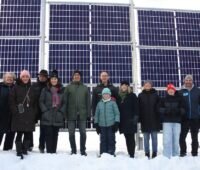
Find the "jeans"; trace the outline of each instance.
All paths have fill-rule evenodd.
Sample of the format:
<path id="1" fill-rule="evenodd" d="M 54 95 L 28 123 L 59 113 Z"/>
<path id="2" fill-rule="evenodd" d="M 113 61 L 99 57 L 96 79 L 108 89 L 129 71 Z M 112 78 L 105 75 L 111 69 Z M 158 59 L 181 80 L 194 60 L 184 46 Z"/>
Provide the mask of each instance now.
<path id="1" fill-rule="evenodd" d="M 169 158 L 172 156 L 179 156 L 179 141 L 181 128 L 181 124 L 179 123 L 163 123 L 163 155 Z"/>
<path id="2" fill-rule="evenodd" d="M 85 147 L 86 143 L 86 121 L 68 121 L 69 138 L 71 148 L 72 152 L 72 153 L 76 153 L 77 151 L 75 139 L 75 134 L 76 122 L 78 123 L 78 127 L 80 132 L 80 150 L 82 154 L 84 154 L 86 149 L 86 145 Z"/>
<path id="3" fill-rule="evenodd" d="M 115 151 L 115 131 L 114 133 L 111 126 L 109 127 L 99 127 L 101 128 L 100 139 L 100 154 L 105 153 L 110 153 L 108 154 L 114 155 Z"/>
<path id="4" fill-rule="evenodd" d="M 152 144 L 152 148 L 153 152 L 157 153 L 157 132 L 155 131 L 153 132 L 147 132 L 143 133 L 144 139 L 144 145 L 145 153 L 150 153 L 149 143 L 150 137 L 151 135 Z"/>

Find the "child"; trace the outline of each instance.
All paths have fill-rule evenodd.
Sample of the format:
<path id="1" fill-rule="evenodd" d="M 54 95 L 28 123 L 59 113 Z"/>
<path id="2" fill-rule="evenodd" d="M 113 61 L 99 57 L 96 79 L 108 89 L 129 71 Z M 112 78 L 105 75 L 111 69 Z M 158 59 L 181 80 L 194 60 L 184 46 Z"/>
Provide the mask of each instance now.
<path id="1" fill-rule="evenodd" d="M 97 105 L 94 120 L 95 125 L 97 133 L 98 134 L 100 134 L 100 154 L 104 153 L 108 153 L 112 155 L 115 155 L 115 133 L 117 132 L 119 125 L 120 119 L 120 115 L 118 107 L 115 101 L 111 100 L 111 93 L 110 89 L 106 88 L 104 88 L 102 92 L 102 99 Z"/>
<path id="2" fill-rule="evenodd" d="M 176 89 L 173 84 L 168 84 L 167 89 L 167 94 L 165 98 L 161 101 L 160 111 L 162 115 L 163 121 L 163 155 L 169 158 L 172 156 L 179 156 L 179 140 L 181 128 L 181 124 L 180 123 L 183 115 L 185 111 L 184 108 L 184 101 L 182 96 L 177 92 L 176 93 Z"/>

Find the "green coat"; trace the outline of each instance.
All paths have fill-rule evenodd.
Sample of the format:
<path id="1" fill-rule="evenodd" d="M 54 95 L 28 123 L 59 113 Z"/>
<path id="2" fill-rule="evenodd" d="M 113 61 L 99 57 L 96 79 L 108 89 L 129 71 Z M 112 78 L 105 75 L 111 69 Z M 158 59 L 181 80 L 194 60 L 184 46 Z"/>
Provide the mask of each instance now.
<path id="1" fill-rule="evenodd" d="M 85 121 L 91 115 L 90 110 L 90 95 L 88 87 L 81 82 L 71 82 L 65 89 L 64 95 L 66 108 L 66 119 L 71 121 L 72 120 L 77 120 L 78 115 L 80 116 L 80 120 Z"/>
<path id="2" fill-rule="evenodd" d="M 120 122 L 120 113 L 117 105 L 116 102 L 111 100 L 106 102 L 102 102 L 104 101 L 102 99 L 97 105 L 94 119 L 96 120 L 94 122 L 98 124 L 99 126 L 106 127 L 112 126 L 115 122 Z"/>

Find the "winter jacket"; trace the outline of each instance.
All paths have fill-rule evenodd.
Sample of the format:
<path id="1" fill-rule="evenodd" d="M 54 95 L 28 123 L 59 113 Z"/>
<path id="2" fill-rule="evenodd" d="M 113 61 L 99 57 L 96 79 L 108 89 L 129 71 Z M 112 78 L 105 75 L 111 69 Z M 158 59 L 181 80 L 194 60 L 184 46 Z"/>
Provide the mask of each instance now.
<path id="1" fill-rule="evenodd" d="M 50 86 L 46 87 L 42 90 L 39 101 L 40 107 L 42 113 L 41 120 L 41 125 L 53 126 L 62 127 L 64 126 L 64 114 L 65 110 L 64 101 L 64 88 L 61 86 L 57 87 L 59 88 L 58 92 L 57 92 L 60 99 L 60 104 L 57 108 L 53 107 L 52 102 L 52 94 L 50 90 Z"/>
<path id="2" fill-rule="evenodd" d="M 93 116 L 95 115 L 96 107 L 98 103 L 102 98 L 102 90 L 105 88 L 109 88 L 111 90 L 111 94 L 112 100 L 115 100 L 118 106 L 120 102 L 119 101 L 118 89 L 110 83 L 109 82 L 107 86 L 103 86 L 105 85 L 101 83 L 102 84 L 98 84 L 97 87 L 96 86 L 93 90 L 92 97 L 92 112 Z"/>
<path id="3" fill-rule="evenodd" d="M 81 82 L 71 82 L 65 89 L 64 95 L 65 99 L 66 112 L 66 116 L 67 120 L 76 120 L 78 119 L 84 121 L 88 119 L 86 118 L 89 118 L 91 114 L 90 113 L 90 96 L 88 87 L 86 86 Z"/>
<path id="4" fill-rule="evenodd" d="M 30 132 L 35 130 L 35 119 L 37 115 L 37 102 L 35 92 L 30 82 L 28 84 L 24 84 L 21 80 L 18 80 L 12 90 L 10 94 L 10 107 L 12 114 L 12 123 L 11 127 L 12 131 L 20 132 L 21 131 L 26 132 Z M 20 114 L 17 106 L 19 105 L 17 104 L 22 104 L 26 95 L 28 91 L 29 90 L 28 96 L 29 98 L 29 103 L 26 99 L 25 102 L 23 105 L 24 107 L 24 112 Z M 30 91 L 29 89 L 30 87 Z"/>
<path id="5" fill-rule="evenodd" d="M 37 114 L 36 122 L 41 119 L 42 112 L 41 111 L 39 104 L 39 100 L 41 93 L 42 89 L 46 87 L 47 86 L 47 82 L 40 82 L 38 79 L 36 83 L 33 83 L 33 87 L 35 91 L 37 101 L 38 101 L 37 107 L 38 111 L 38 116 Z"/>
<path id="6" fill-rule="evenodd" d="M 11 130 L 11 114 L 9 100 L 9 96 L 10 92 L 14 85 L 10 86 L 9 86 L 4 83 L 0 83 L 0 131 L 1 133 L 5 133 Z"/>
<path id="7" fill-rule="evenodd" d="M 180 90 L 180 92 L 183 96 L 186 104 L 186 118 L 189 119 L 199 119 L 200 117 L 200 112 L 199 108 L 200 102 L 200 89 L 198 87 L 194 86 L 190 91 L 188 89 L 184 88 Z"/>
<path id="8" fill-rule="evenodd" d="M 138 112 L 138 100 L 135 94 L 134 93 L 130 93 L 129 95 L 128 93 L 123 101 L 120 97 L 120 103 L 119 107 L 120 115 L 120 125 L 119 127 L 120 133 L 130 134 L 131 133 L 136 133 L 137 131 Z"/>
<path id="9" fill-rule="evenodd" d="M 97 105 L 94 119 L 94 123 L 99 125 L 101 127 L 109 127 L 115 124 L 115 122 L 120 122 L 120 115 L 118 107 L 115 101 L 109 100 L 111 101 L 104 102 L 102 99 Z"/>
<path id="10" fill-rule="evenodd" d="M 182 119 L 182 115 L 183 117 L 185 113 L 185 103 L 183 98 L 177 91 L 174 96 L 168 95 L 168 94 L 161 100 L 159 108 L 161 115 L 162 121 L 165 122 L 176 123 L 180 123 Z"/>
<path id="11" fill-rule="evenodd" d="M 158 108 L 159 102 L 159 97 L 156 90 L 152 88 L 150 91 L 143 90 L 139 95 L 138 97 L 139 105 L 139 120 L 141 123 L 141 128 L 142 132 L 146 132 L 159 131 L 160 129 L 160 116 Z"/>

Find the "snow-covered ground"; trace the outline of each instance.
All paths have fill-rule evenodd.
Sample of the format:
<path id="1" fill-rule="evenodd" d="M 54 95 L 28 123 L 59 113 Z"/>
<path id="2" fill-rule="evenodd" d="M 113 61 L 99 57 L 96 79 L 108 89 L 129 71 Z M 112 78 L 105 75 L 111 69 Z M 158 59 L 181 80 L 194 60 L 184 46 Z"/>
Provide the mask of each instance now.
<path id="1" fill-rule="evenodd" d="M 98 151 L 99 147 L 99 136 L 94 132 L 87 132 L 87 150 L 88 156 L 86 157 L 79 154 L 75 155 L 70 155 L 70 147 L 68 137 L 68 132 L 60 132 L 59 135 L 57 154 L 40 154 L 38 150 L 38 127 L 34 135 L 34 143 L 35 145 L 33 151 L 27 156 L 25 156 L 24 160 L 20 160 L 16 155 L 15 150 L 9 151 L 2 151 L 2 145 L 0 151 L 0 170 L 128 170 L 132 169 L 139 170 L 200 170 L 200 156 L 196 157 L 192 157 L 188 152 L 188 156 L 183 158 L 175 157 L 170 160 L 162 156 L 162 134 L 159 135 L 159 155 L 156 159 L 148 160 L 144 155 L 144 151 L 136 151 L 135 158 L 133 159 L 129 158 L 126 149 L 125 141 L 123 135 L 119 135 L 117 132 L 117 137 L 116 152 L 117 156 L 115 157 L 106 154 L 99 158 L 97 156 Z M 187 144 L 188 142 L 188 151 L 190 151 L 190 135 L 188 135 Z M 76 134 L 77 140 L 77 145 L 79 149 L 79 133 Z"/>

